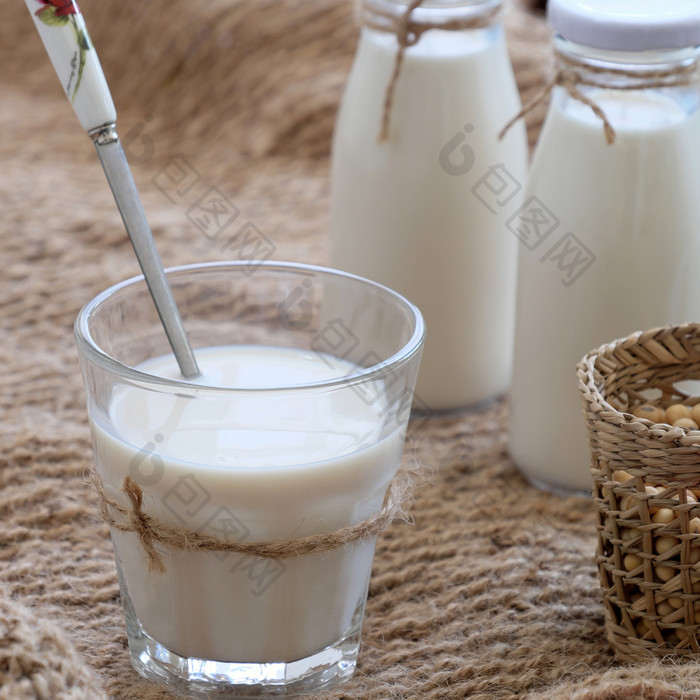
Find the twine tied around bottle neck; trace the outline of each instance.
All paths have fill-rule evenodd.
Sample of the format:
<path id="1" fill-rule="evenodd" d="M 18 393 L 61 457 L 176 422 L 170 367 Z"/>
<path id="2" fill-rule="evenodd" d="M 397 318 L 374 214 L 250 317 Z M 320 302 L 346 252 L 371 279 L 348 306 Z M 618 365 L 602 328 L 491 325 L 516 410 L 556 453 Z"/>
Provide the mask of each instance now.
<path id="1" fill-rule="evenodd" d="M 510 120 L 500 132 L 499 140 L 503 139 L 512 126 L 546 100 L 556 86 L 563 87 L 571 98 L 589 107 L 601 121 L 608 146 L 614 144 L 617 136 L 616 131 L 602 108 L 580 90 L 579 86 L 598 87 L 613 90 L 638 90 L 689 85 L 695 82 L 698 76 L 697 64 L 693 63 L 664 70 L 633 71 L 588 65 L 584 67 L 561 52 L 556 52 L 557 68 L 554 76 L 541 92 L 526 104 L 517 115 Z M 610 78 L 630 78 L 629 83 L 615 84 Z"/>
<path id="2" fill-rule="evenodd" d="M 387 86 L 383 105 L 379 141 L 383 142 L 389 138 L 391 117 L 395 92 L 401 72 L 406 50 L 417 43 L 425 32 L 432 29 L 455 31 L 484 28 L 492 25 L 500 11 L 500 6 L 471 18 L 450 19 L 442 22 L 419 21 L 412 17 L 414 12 L 425 0 L 411 0 L 403 13 L 397 16 L 373 7 L 370 11 L 363 2 L 361 17 L 361 25 L 371 29 L 392 33 L 396 35 L 399 46 L 390 80 Z"/>
<path id="3" fill-rule="evenodd" d="M 363 521 L 337 530 L 333 532 L 280 541 L 237 542 L 219 538 L 183 527 L 169 525 L 144 512 L 144 499 L 148 494 L 128 475 L 123 480 L 122 489 L 129 506 L 122 505 L 109 497 L 97 471 L 93 466 L 88 475 L 88 480 L 98 493 L 100 514 L 105 522 L 119 532 L 136 534 L 148 561 L 148 571 L 162 574 L 167 571 L 156 545 L 166 549 L 193 552 L 221 552 L 272 559 L 282 559 L 331 551 L 349 544 L 374 537 L 398 520 L 408 521 L 407 509 L 413 499 L 415 482 L 418 472 L 405 468 L 400 469 L 390 484 L 381 510 Z"/>

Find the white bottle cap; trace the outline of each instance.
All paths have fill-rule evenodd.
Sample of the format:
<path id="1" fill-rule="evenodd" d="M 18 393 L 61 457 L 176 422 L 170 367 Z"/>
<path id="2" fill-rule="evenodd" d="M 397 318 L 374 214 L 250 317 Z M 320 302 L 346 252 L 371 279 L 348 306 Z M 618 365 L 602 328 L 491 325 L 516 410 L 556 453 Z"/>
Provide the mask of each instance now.
<path id="1" fill-rule="evenodd" d="M 642 51 L 660 49 L 676 49 L 700 46 L 700 0 L 548 0 L 548 22 L 560 36 L 573 42 L 600 49 L 626 51 Z"/>

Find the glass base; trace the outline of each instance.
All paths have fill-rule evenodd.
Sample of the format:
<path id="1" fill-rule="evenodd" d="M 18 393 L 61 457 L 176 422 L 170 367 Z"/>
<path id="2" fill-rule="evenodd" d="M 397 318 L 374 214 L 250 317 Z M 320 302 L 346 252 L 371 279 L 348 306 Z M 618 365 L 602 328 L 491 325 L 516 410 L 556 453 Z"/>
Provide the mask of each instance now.
<path id="1" fill-rule="evenodd" d="M 350 632 L 337 642 L 308 657 L 290 662 L 268 663 L 249 663 L 221 662 L 180 656 L 149 636 L 133 613 L 125 605 L 128 640 L 132 666 L 144 678 L 167 685 L 172 689 L 193 698 L 209 699 L 221 697 L 250 698 L 287 698 L 301 696 L 340 685 L 353 675 L 359 650 L 362 618 L 362 610 L 354 617 Z"/>

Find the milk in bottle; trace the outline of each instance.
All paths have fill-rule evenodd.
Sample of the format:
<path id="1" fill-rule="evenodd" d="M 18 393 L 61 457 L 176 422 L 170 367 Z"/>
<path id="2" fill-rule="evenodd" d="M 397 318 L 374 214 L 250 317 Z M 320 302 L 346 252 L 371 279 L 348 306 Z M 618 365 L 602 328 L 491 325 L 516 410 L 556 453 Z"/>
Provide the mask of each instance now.
<path id="1" fill-rule="evenodd" d="M 700 195 L 700 120 L 697 68 L 700 40 L 700 7 L 697 2 L 657 3 L 614 0 L 549 0 L 550 21 L 556 31 L 555 44 L 561 84 L 554 89 L 550 108 L 535 155 L 520 223 L 522 245 L 519 258 L 516 337 L 511 408 L 510 453 L 524 474 L 534 483 L 556 489 L 590 489 L 590 456 L 576 382 L 575 366 L 587 351 L 637 330 L 700 319 Z M 578 90 L 590 104 L 577 99 Z"/>
<path id="2" fill-rule="evenodd" d="M 390 82 L 396 65 L 402 17 L 406 19 L 407 0 L 365 0 L 359 47 L 337 119 L 332 156 L 332 265 L 378 281 L 409 297 L 422 311 L 428 330 L 416 395 L 424 408 L 442 410 L 476 404 L 506 392 L 511 376 L 517 239 L 505 229 L 505 206 L 516 207 L 526 179 L 527 149 L 525 130 L 521 123 L 500 142 L 497 136 L 506 119 L 521 107 L 497 11 L 501 0 L 427 0 L 409 14 L 409 26 L 413 43 L 405 48 L 390 106 L 386 138 L 380 138 Z"/>

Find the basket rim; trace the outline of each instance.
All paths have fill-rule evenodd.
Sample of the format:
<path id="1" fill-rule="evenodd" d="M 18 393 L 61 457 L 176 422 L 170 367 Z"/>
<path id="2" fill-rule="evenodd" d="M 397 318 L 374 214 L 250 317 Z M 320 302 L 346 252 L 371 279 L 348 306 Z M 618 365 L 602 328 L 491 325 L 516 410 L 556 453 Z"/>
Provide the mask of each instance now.
<path id="1" fill-rule="evenodd" d="M 602 408 L 626 424 L 628 430 L 640 436 L 667 439 L 684 438 L 683 445 L 700 445 L 700 429 L 686 428 L 665 423 L 656 423 L 644 418 L 637 417 L 626 411 L 621 411 L 611 404 L 594 383 L 593 370 L 605 374 L 604 370 L 596 366 L 601 357 L 612 355 L 616 350 L 625 349 L 671 335 L 697 338 L 698 344 L 697 362 L 700 362 L 700 323 L 686 323 L 684 324 L 671 324 L 642 331 L 636 331 L 631 334 L 603 344 L 587 353 L 577 364 L 577 376 L 579 380 L 579 391 L 582 396 L 588 396 Z M 677 362 L 661 362 L 657 365 L 646 364 L 649 367 L 670 367 L 675 364 L 682 365 L 680 357 Z M 599 417 L 605 421 L 604 414 Z M 639 363 L 644 364 L 640 358 Z"/>

